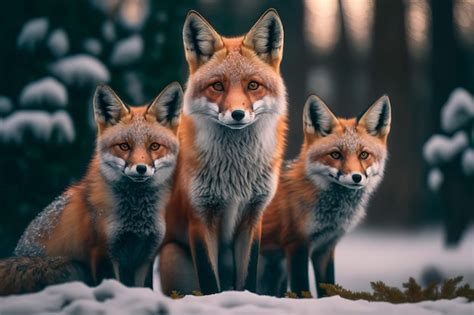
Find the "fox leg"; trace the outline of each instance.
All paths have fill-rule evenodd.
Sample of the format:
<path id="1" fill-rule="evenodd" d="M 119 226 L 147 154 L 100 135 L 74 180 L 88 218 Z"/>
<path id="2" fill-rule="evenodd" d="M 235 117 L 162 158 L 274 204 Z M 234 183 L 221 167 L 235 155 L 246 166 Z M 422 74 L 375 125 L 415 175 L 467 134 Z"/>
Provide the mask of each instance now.
<path id="1" fill-rule="evenodd" d="M 234 278 L 235 280 L 235 272 L 234 257 L 233 246 L 232 242 L 220 240 L 219 244 L 218 255 L 218 271 L 220 284 L 220 288 L 222 291 L 226 291 L 235 289 Z"/>
<path id="2" fill-rule="evenodd" d="M 148 261 L 144 263 L 136 269 L 135 274 L 135 286 L 140 287 L 147 287 L 152 288 L 152 279 L 153 259 L 152 262 Z"/>
<path id="3" fill-rule="evenodd" d="M 189 242 L 194 265 L 198 277 L 199 283 L 202 293 L 207 295 L 217 293 L 219 292 L 219 282 L 216 271 L 217 254 L 216 233 L 206 228 L 202 222 L 198 220 L 195 220 L 189 224 Z"/>
<path id="4" fill-rule="evenodd" d="M 283 253 L 279 250 L 270 250 L 272 251 L 262 252 L 259 257 L 258 270 L 259 268 L 258 277 L 258 288 L 257 292 L 261 294 L 273 296 L 282 296 L 286 291 L 286 271 L 284 265 L 283 257 Z"/>
<path id="5" fill-rule="evenodd" d="M 190 294 L 195 290 L 200 290 L 197 276 L 194 268 L 190 250 L 177 243 L 171 242 L 162 247 L 159 254 L 159 270 L 161 286 L 163 293 L 168 296 L 172 294 L 172 291 L 177 291 L 182 294 Z"/>
<path id="6" fill-rule="evenodd" d="M 245 223 L 241 225 L 240 232 L 236 235 L 234 247 L 235 251 L 234 253 L 236 270 L 236 289 L 240 290 L 244 289 L 252 292 L 256 292 L 257 280 L 258 256 L 259 256 L 261 232 L 261 221 L 260 219 L 256 225 L 252 225 L 249 223 Z"/>
<path id="7" fill-rule="evenodd" d="M 309 291 L 308 267 L 309 255 L 308 247 L 304 244 L 293 244 L 288 246 L 286 250 L 287 266 L 288 273 L 290 286 L 291 291 L 301 296 L 302 291 Z"/>
<path id="8" fill-rule="evenodd" d="M 315 250 L 313 253 L 311 258 L 316 279 L 315 281 L 318 297 L 322 297 L 327 296 L 325 290 L 320 287 L 320 284 L 323 283 L 334 284 L 335 282 L 334 254 L 334 247 L 330 246 L 322 249 L 323 250 Z"/>

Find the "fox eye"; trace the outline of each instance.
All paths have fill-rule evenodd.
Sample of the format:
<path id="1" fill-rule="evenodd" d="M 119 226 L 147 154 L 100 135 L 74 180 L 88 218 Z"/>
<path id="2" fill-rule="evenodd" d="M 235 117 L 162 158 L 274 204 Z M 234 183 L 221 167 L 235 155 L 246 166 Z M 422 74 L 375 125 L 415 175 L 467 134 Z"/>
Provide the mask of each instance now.
<path id="1" fill-rule="evenodd" d="M 365 151 L 361 152 L 359 156 L 360 156 L 360 158 L 364 160 L 368 158 L 369 157 L 369 153 Z"/>
<path id="2" fill-rule="evenodd" d="M 150 150 L 154 151 L 158 150 L 161 146 L 160 144 L 156 143 L 152 143 L 150 146 Z"/>
<path id="3" fill-rule="evenodd" d="M 224 86 L 222 82 L 216 82 L 212 84 L 212 88 L 216 91 L 220 92 L 224 91 Z"/>
<path id="4" fill-rule="evenodd" d="M 250 81 L 248 84 L 248 89 L 251 90 L 257 90 L 260 86 L 260 84 L 255 81 Z"/>
<path id="5" fill-rule="evenodd" d="M 330 156 L 334 159 L 337 160 L 341 159 L 342 156 L 340 152 L 336 151 L 335 151 L 331 153 L 330 152 Z"/>
<path id="6" fill-rule="evenodd" d="M 119 148 L 124 151 L 128 151 L 130 150 L 130 146 L 126 143 L 121 143 L 120 145 L 119 143 Z"/>

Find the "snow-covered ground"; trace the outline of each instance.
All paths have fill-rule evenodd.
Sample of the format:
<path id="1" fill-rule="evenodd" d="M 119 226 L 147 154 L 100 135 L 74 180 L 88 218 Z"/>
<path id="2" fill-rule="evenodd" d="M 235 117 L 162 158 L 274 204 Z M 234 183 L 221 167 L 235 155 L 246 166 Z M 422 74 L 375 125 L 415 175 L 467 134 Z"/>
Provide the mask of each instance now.
<path id="1" fill-rule="evenodd" d="M 257 295 L 246 292 L 227 292 L 215 295 L 202 297 L 188 296 L 178 300 L 172 300 L 156 292 L 141 288 L 126 288 L 115 281 L 109 279 L 96 288 L 89 288 L 79 282 L 50 287 L 43 291 L 35 294 L 0 298 L 0 314 L 25 314 L 36 313 L 59 314 L 250 314 L 322 314 L 326 315 L 339 314 L 401 314 L 405 315 L 444 314 L 474 314 L 474 303 L 469 303 L 463 298 L 433 302 L 424 302 L 413 304 L 395 304 L 361 301 L 351 301 L 336 297 L 320 299 L 281 299 Z M 381 280 L 390 285 L 399 286 L 411 276 L 418 278 L 426 267 L 434 267 L 447 277 L 458 275 L 464 275 L 470 284 L 474 284 L 474 228 L 469 229 L 465 238 L 457 249 L 445 250 L 442 244 L 443 233 L 438 229 L 425 229 L 414 232 L 369 231 L 359 230 L 347 236 L 338 247 L 336 253 L 336 277 L 338 282 L 350 289 L 369 289 L 369 281 Z"/>

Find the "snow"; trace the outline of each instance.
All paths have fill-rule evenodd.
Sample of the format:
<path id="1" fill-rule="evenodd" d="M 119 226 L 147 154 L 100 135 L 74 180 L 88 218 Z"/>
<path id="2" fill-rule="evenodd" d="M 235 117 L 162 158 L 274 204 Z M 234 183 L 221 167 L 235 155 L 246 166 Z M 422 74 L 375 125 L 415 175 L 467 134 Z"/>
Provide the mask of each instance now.
<path id="1" fill-rule="evenodd" d="M 102 83 L 108 82 L 110 79 L 110 74 L 108 70 L 101 61 L 91 56 L 83 54 L 79 54 L 61 59 L 52 65 L 51 68 L 52 73 L 65 83 L 71 86 L 81 87 L 88 86 L 93 86 Z"/>
<path id="2" fill-rule="evenodd" d="M 75 134 L 72 121 L 69 116 L 69 114 L 64 111 L 58 111 L 52 114 L 44 111 L 36 110 L 22 110 L 15 112 L 1 121 L 0 122 L 0 138 L 3 142 L 21 144 L 27 138 L 32 137 L 36 140 L 45 142 L 52 141 L 58 143 L 73 142 Z"/>
<path id="3" fill-rule="evenodd" d="M 111 58 L 111 64 L 117 66 L 124 66 L 129 65 L 139 60 L 142 55 L 144 46 L 143 39 L 138 35 L 134 35 L 122 40 L 117 43 L 112 53 Z"/>
<path id="4" fill-rule="evenodd" d="M 58 29 L 53 31 L 49 38 L 48 42 L 48 46 L 51 51 L 55 57 L 61 57 L 65 55 L 69 50 L 69 40 L 67 35 L 65 31 L 61 29 Z"/>
<path id="5" fill-rule="evenodd" d="M 431 170 L 430 171 L 428 175 L 428 186 L 432 192 L 437 192 L 441 186 L 444 180 L 444 176 L 440 169 L 436 168 L 435 168 Z"/>
<path id="6" fill-rule="evenodd" d="M 12 111 L 13 107 L 11 100 L 8 97 L 4 96 L 0 96 L 0 115 L 4 115 L 9 113 Z"/>
<path id="7" fill-rule="evenodd" d="M 465 149 L 468 145 L 468 138 L 465 132 L 459 130 L 452 138 L 442 135 L 433 135 L 425 144 L 423 148 L 423 155 L 426 161 L 431 165 L 437 165 L 451 161 L 455 157 Z"/>
<path id="8" fill-rule="evenodd" d="M 84 39 L 83 46 L 86 51 L 87 52 L 95 56 L 97 56 L 101 54 L 102 52 L 102 45 L 100 41 L 94 38 L 89 38 L 85 40 Z"/>
<path id="9" fill-rule="evenodd" d="M 30 83 L 25 86 L 20 94 L 19 101 L 20 105 L 25 108 L 59 107 L 59 108 L 67 106 L 68 100 L 68 94 L 64 85 L 52 77 L 46 77 Z"/>
<path id="10" fill-rule="evenodd" d="M 327 315 L 340 314 L 413 314 L 423 315 L 436 314 L 472 314 L 473 304 L 462 298 L 451 300 L 443 300 L 435 302 L 429 301 L 418 303 L 397 305 L 383 302 L 352 301 L 341 298 L 337 296 L 323 299 L 282 299 L 265 296 L 260 296 L 247 292 L 226 292 L 214 295 L 197 297 L 193 296 L 187 296 L 181 299 L 173 300 L 159 293 L 143 288 L 127 288 L 114 280 L 106 280 L 93 289 L 77 282 L 48 287 L 40 293 L 0 298 L 0 314 L 9 314 L 51 313 L 58 314 L 203 314 L 269 314 L 273 315 L 286 314 L 323 314 Z"/>
<path id="11" fill-rule="evenodd" d="M 411 304 L 393 304 L 381 302 L 353 301 L 343 299 L 338 296 L 320 299 L 292 299 L 261 296 L 246 292 L 227 292 L 203 297 L 189 296 L 176 300 L 164 296 L 158 291 L 154 292 L 145 288 L 127 288 L 114 280 L 106 280 L 96 287 L 90 288 L 80 283 L 76 282 L 49 287 L 38 293 L 0 298 L 0 314 L 22 313 L 87 314 L 258 314 L 266 315 L 293 314 L 323 314 L 327 315 L 340 314 L 384 314 L 433 315 L 446 314 L 473 315 L 474 303 L 468 303 L 463 297 L 452 300 L 428 301 Z M 399 286 L 411 276 L 419 275 L 426 266 L 435 266 L 447 277 L 462 274 L 466 276 L 465 280 L 472 284 L 474 280 L 474 273 L 472 265 L 474 250 L 474 228 L 469 229 L 465 239 L 456 250 L 448 250 L 443 247 L 441 228 L 428 228 L 410 232 L 395 231 L 358 230 L 346 236 L 338 246 L 336 252 L 336 277 L 339 283 L 352 290 L 369 290 L 369 281 L 382 280 L 391 285 Z"/>
<path id="12" fill-rule="evenodd" d="M 461 162 L 463 171 L 466 176 L 469 176 L 474 175 L 474 150 L 473 148 L 469 148 L 464 151 Z"/>
<path id="13" fill-rule="evenodd" d="M 461 88 L 456 88 L 451 94 L 446 104 L 443 108 L 441 112 L 441 123 L 442 129 L 446 132 L 450 133 L 455 131 L 462 127 L 470 120 L 474 119 L 474 101 L 472 96 L 465 90 Z"/>
<path id="14" fill-rule="evenodd" d="M 49 20 L 44 17 L 36 18 L 28 21 L 23 27 L 17 39 L 17 45 L 20 49 L 24 49 L 28 51 L 33 51 L 39 44 L 39 43 L 45 39 L 49 26 Z"/>

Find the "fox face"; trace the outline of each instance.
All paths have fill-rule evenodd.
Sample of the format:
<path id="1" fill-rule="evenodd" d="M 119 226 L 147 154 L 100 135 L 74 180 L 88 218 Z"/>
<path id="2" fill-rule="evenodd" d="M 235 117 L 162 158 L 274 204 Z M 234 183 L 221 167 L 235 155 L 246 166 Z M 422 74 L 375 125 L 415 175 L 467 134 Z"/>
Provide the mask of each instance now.
<path id="1" fill-rule="evenodd" d="M 305 136 L 304 153 L 306 157 L 306 174 L 315 184 L 324 187 L 333 182 L 351 189 L 372 188 L 376 186 L 382 178 L 387 154 L 387 139 L 390 128 L 391 118 L 391 108 L 389 98 L 385 95 L 378 100 L 364 112 L 355 118 L 349 119 L 336 118 L 322 100 L 316 96 L 311 95 L 306 102 L 304 110 L 304 122 Z"/>
<path id="2" fill-rule="evenodd" d="M 181 111 L 183 91 L 178 83 L 171 83 L 149 106 L 133 107 L 126 106 L 112 89 L 106 86 L 99 86 L 96 90 L 94 97 L 94 108 L 95 118 L 98 128 L 97 150 L 100 161 L 100 170 L 105 179 L 110 182 L 128 181 L 137 182 L 147 182 L 158 185 L 169 179 L 175 167 L 179 147 L 176 133 L 179 117 Z"/>
<path id="3" fill-rule="evenodd" d="M 277 114 L 283 114 L 286 110 L 286 93 L 282 78 L 279 73 L 279 66 L 282 58 L 283 44 L 283 26 L 275 10 L 270 10 L 265 13 L 245 36 L 234 38 L 226 38 L 219 35 L 197 12 L 191 11 L 186 18 L 183 30 L 183 36 L 186 58 L 191 72 L 185 97 L 184 114 L 202 117 L 210 121 L 232 129 L 241 129 L 247 127 L 266 115 Z"/>

